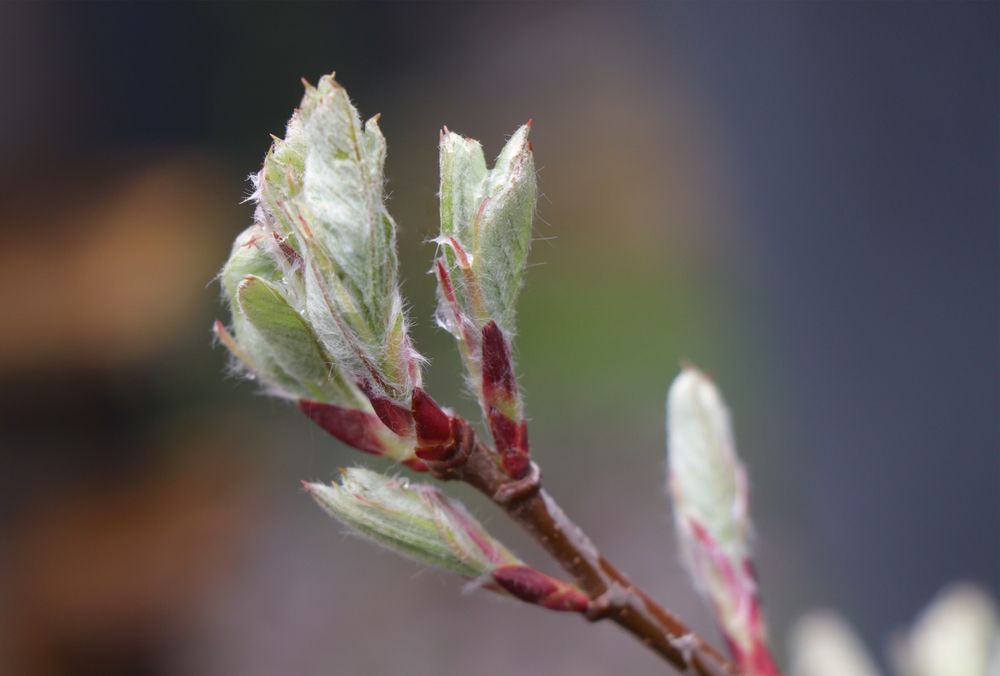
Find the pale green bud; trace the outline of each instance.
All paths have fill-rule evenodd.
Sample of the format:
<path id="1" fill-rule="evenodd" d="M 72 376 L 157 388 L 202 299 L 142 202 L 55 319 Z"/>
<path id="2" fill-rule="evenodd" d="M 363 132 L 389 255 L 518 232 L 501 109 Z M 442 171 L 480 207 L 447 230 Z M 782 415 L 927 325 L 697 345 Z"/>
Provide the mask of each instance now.
<path id="1" fill-rule="evenodd" d="M 531 231 L 537 193 L 536 179 L 531 145 L 528 139 L 530 123 L 519 128 L 503 148 L 492 169 L 488 170 L 480 143 L 446 130 L 442 132 L 440 144 L 440 207 L 441 231 L 438 239 L 453 286 L 460 312 L 479 329 L 492 319 L 509 335 L 514 333 L 516 301 L 523 282 L 531 240 Z M 460 322 L 455 319 L 451 308 L 441 307 L 438 319 L 457 337 L 462 339 Z"/>
<path id="2" fill-rule="evenodd" d="M 406 479 L 389 477 L 367 469 L 353 468 L 342 470 L 341 483 L 326 485 L 315 483 L 304 484 L 307 490 L 323 509 L 357 533 L 381 544 L 398 553 L 435 567 L 451 571 L 470 578 L 482 578 L 489 575 L 499 566 L 521 564 L 501 543 L 496 540 L 457 502 L 450 500 L 434 487 L 409 483 Z"/>
<path id="3" fill-rule="evenodd" d="M 790 647 L 791 663 L 790 676 L 879 676 L 879 671 L 862 642 L 847 622 L 838 615 L 828 611 L 815 611 L 797 621 L 791 634 Z"/>
<path id="4" fill-rule="evenodd" d="M 669 486 L 677 519 L 697 522 L 711 535 L 721 549 L 731 558 L 741 559 L 749 553 L 750 524 L 748 519 L 747 488 L 744 468 L 736 453 L 729 412 L 715 384 L 697 369 L 685 367 L 673 382 L 668 395 L 667 414 Z"/>
<path id="5" fill-rule="evenodd" d="M 995 602 L 984 590 L 967 583 L 957 583 L 941 592 L 920 616 L 908 635 L 897 638 L 892 647 L 892 657 L 900 676 L 1000 676 L 1000 620 Z"/>
<path id="6" fill-rule="evenodd" d="M 748 511 L 748 492 L 745 471 L 736 453 L 729 412 L 715 384 L 697 369 L 685 367 L 670 387 L 667 406 L 668 462 L 668 487 L 673 503 L 676 531 L 682 555 L 697 588 L 712 608 L 739 665 L 754 676 L 770 676 L 778 673 L 769 652 L 750 554 L 751 527 Z"/>
<path id="7" fill-rule="evenodd" d="M 293 309 L 304 317 L 327 355 L 353 380 L 370 382 L 373 391 L 403 402 L 420 382 L 420 357 L 411 347 L 399 288 L 395 241 L 395 224 L 385 207 L 383 186 L 386 145 L 375 117 L 363 125 L 345 90 L 329 75 L 315 87 L 308 85 L 300 107 L 289 121 L 285 139 L 276 139 L 255 181 L 258 204 L 257 219 L 263 228 L 278 234 L 299 259 L 293 281 L 298 287 L 286 296 Z"/>

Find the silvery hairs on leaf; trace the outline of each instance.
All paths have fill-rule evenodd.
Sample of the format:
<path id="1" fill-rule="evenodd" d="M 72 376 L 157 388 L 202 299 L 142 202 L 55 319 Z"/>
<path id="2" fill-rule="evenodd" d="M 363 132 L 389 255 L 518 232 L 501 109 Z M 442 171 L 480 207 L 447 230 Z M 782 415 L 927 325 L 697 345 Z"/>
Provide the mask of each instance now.
<path id="1" fill-rule="evenodd" d="M 318 364 L 307 365 L 303 346 L 314 338 L 330 372 L 351 392 L 333 403 L 353 405 L 360 396 L 355 385 L 363 381 L 372 391 L 398 401 L 408 401 L 414 387 L 420 384 L 420 358 L 411 345 L 398 280 L 395 240 L 395 225 L 384 204 L 383 178 L 386 144 L 375 117 L 362 124 L 344 89 L 330 76 L 323 77 L 315 88 L 307 83 L 301 105 L 289 121 L 284 139 L 275 138 L 260 172 L 253 178 L 257 205 L 252 246 L 255 251 L 244 252 L 245 242 L 234 247 L 234 254 L 223 273 L 225 290 L 233 311 L 234 344 L 250 359 L 249 367 L 263 379 L 296 396 L 330 395 L 327 385 L 302 379 L 317 376 Z M 297 338 L 297 356 L 280 355 L 289 346 L 266 340 L 276 332 L 259 330 L 256 337 L 245 330 L 236 275 L 261 267 L 257 274 L 301 319 L 311 335 Z M 261 336 L 278 366 L 294 361 L 299 365 L 298 374 L 277 374 L 264 357 L 267 350 L 245 344 Z M 283 375 L 298 383 L 291 389 Z M 259 258 L 250 265 L 244 258 Z"/>
<path id="2" fill-rule="evenodd" d="M 273 394 L 293 399 L 308 398 L 343 406 L 363 406 L 365 402 L 340 368 L 331 358 L 310 326 L 295 307 L 295 301 L 301 299 L 300 271 L 294 269 L 288 259 L 295 254 L 291 248 L 259 224 L 248 228 L 236 238 L 229 258 L 220 275 L 224 293 L 230 305 L 232 333 L 217 321 L 214 328 L 217 336 L 236 358 L 238 368 L 259 380 Z"/>
<path id="3" fill-rule="evenodd" d="M 442 131 L 440 142 L 440 234 L 436 241 L 441 248 L 445 268 L 452 281 L 455 301 L 462 316 L 480 331 L 491 319 L 508 335 L 514 335 L 517 297 L 522 286 L 531 242 L 531 233 L 537 190 L 532 148 L 528 140 L 530 121 L 515 132 L 501 151 L 492 169 L 488 169 L 480 143 L 447 130 Z M 445 294 L 441 298 L 438 316 L 441 324 L 459 339 L 463 339 L 461 321 L 456 318 Z"/>
<path id="4" fill-rule="evenodd" d="M 423 484 L 412 484 L 403 478 L 395 478 L 362 468 L 343 469 L 339 484 L 305 484 L 309 493 L 323 509 L 357 533 L 394 551 L 434 567 L 454 572 L 469 578 L 479 578 L 489 575 L 495 567 L 519 562 L 502 544 L 497 541 L 459 504 L 450 500 L 434 487 Z"/>
<path id="5" fill-rule="evenodd" d="M 737 662 L 751 676 L 778 674 L 767 645 L 766 630 L 758 597 L 750 550 L 751 526 L 749 518 L 748 491 L 745 471 L 736 452 L 729 412 L 715 384 L 696 368 L 684 367 L 671 386 L 667 400 L 668 488 L 673 504 L 676 532 L 684 561 L 698 589 L 714 611 Z"/>
<path id="6" fill-rule="evenodd" d="M 522 286 L 531 240 L 531 229 L 537 193 L 532 147 L 528 139 L 530 122 L 517 130 L 505 145 L 491 170 L 487 166 L 480 143 L 443 129 L 440 140 L 440 235 L 436 240 L 441 254 L 435 262 L 439 301 L 436 321 L 456 338 L 471 389 L 476 395 L 506 472 L 513 478 L 521 478 L 529 471 L 530 463 L 522 398 L 517 387 L 512 355 L 517 297 Z"/>
<path id="7" fill-rule="evenodd" d="M 306 490 L 324 510 L 354 532 L 395 552 L 431 566 L 459 574 L 490 590 L 511 595 L 523 601 L 557 611 L 584 612 L 590 603 L 588 597 L 575 586 L 550 577 L 524 564 L 478 523 L 459 502 L 450 499 L 434 487 L 384 475 L 367 469 L 352 468 L 342 470 L 340 484 L 304 483 Z"/>

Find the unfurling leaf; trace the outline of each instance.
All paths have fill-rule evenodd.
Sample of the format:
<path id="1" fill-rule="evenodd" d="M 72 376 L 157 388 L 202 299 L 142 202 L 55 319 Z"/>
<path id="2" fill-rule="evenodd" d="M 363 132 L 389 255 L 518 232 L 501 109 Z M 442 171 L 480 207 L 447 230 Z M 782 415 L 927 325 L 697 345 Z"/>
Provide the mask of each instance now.
<path id="1" fill-rule="evenodd" d="M 308 84 L 300 107 L 290 119 L 284 139 L 275 139 L 259 173 L 254 178 L 255 224 L 239 236 L 220 278 L 232 315 L 231 332 L 218 322 L 214 329 L 219 338 L 234 355 L 243 370 L 258 379 L 274 394 L 300 400 L 303 410 L 336 437 L 369 452 L 378 452 L 418 467 L 414 453 L 416 441 L 409 409 L 413 390 L 420 385 L 420 357 L 411 346 L 399 285 L 395 246 L 396 227 L 384 204 L 385 141 L 374 117 L 363 125 L 345 90 L 329 75 L 314 87 Z"/>
<path id="2" fill-rule="evenodd" d="M 480 143 L 446 130 L 442 133 L 440 145 L 440 204 L 441 230 L 438 242 L 442 249 L 447 272 L 455 282 L 456 299 L 462 313 L 480 330 L 492 319 L 510 336 L 515 330 L 516 300 L 523 282 L 530 244 L 537 189 L 532 149 L 528 139 L 530 123 L 519 128 L 503 148 L 492 169 L 487 169 Z"/>
<path id="3" fill-rule="evenodd" d="M 241 237 L 223 274 L 223 286 L 231 305 L 236 305 L 237 286 L 245 275 L 254 275 L 271 284 L 293 311 L 300 315 L 330 360 L 350 383 L 365 382 L 375 394 L 408 404 L 413 387 L 420 384 L 420 358 L 411 346 L 399 287 L 395 246 L 396 226 L 384 205 L 383 176 L 386 145 L 375 118 L 363 125 L 345 90 L 329 75 L 315 87 L 307 84 L 301 106 L 289 121 L 285 139 L 275 139 L 260 172 L 254 177 L 256 206 L 255 226 Z M 312 381 L 293 391 L 315 392 L 322 388 Z M 234 307 L 235 340 L 241 344 L 238 310 Z M 265 379 L 273 374 L 253 363 L 249 366 Z"/>

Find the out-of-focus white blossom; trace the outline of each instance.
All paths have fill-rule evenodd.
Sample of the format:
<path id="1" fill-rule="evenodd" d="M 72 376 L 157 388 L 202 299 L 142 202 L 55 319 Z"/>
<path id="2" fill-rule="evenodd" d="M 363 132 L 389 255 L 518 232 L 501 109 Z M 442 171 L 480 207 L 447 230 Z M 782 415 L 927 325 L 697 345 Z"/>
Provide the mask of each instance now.
<path id="1" fill-rule="evenodd" d="M 750 550 L 751 525 L 749 518 L 748 492 L 745 471 L 736 453 L 729 412 L 715 384 L 697 369 L 685 366 L 673 382 L 668 395 L 667 409 L 668 463 L 668 490 L 672 499 L 676 533 L 684 561 L 699 591 L 712 608 L 736 661 L 748 676 L 768 676 L 778 673 L 767 644 L 766 628 L 758 595 Z"/>

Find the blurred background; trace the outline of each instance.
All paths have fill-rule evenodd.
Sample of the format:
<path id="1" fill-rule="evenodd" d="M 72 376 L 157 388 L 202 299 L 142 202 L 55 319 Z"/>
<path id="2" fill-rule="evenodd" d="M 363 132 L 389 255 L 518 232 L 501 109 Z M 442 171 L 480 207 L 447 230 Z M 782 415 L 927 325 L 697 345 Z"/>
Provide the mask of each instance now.
<path id="1" fill-rule="evenodd" d="M 948 582 L 961 577 L 1000 593 L 1000 344 L 998 340 L 1000 7 L 997 3 L 531 4 L 297 4 L 68 5 L 4 3 L 0 10 L 0 461 L 0 673 L 21 675 L 356 674 L 660 674 L 661 665 L 619 630 L 461 590 L 463 585 L 344 535 L 300 490 L 299 479 L 328 480 L 346 464 L 386 465 L 346 450 L 293 409 L 226 375 L 224 351 L 211 345 L 210 321 L 225 315 L 213 277 L 251 214 L 247 179 L 301 97 L 301 81 L 335 70 L 364 116 L 380 112 L 389 144 L 388 177 L 417 344 L 432 360 L 426 380 L 433 395 L 471 416 L 475 408 L 459 392 L 459 364 L 449 337 L 432 325 L 431 237 L 436 229 L 437 131 L 441 125 L 482 140 L 489 156 L 530 116 L 542 191 L 529 282 L 522 298 L 518 357 L 532 422 L 533 447 L 552 492 L 626 572 L 718 643 L 710 621 L 678 564 L 664 492 L 663 400 L 682 357 L 711 371 L 727 395 L 753 483 L 762 585 L 779 656 L 795 618 L 819 605 L 845 612 L 875 652 Z M 448 487 L 526 559 L 547 566 L 537 549 L 476 495 Z"/>

